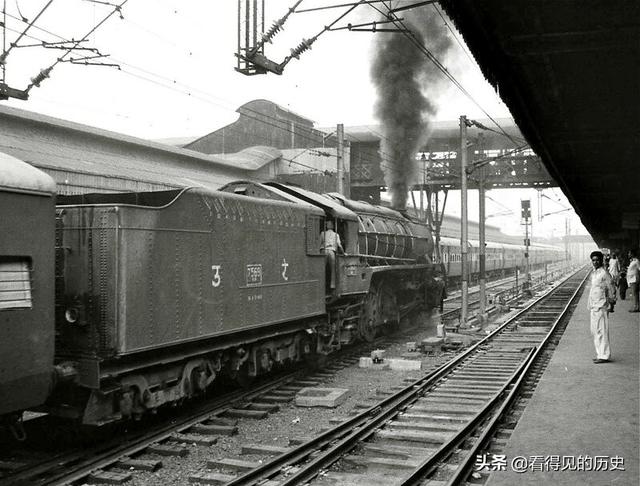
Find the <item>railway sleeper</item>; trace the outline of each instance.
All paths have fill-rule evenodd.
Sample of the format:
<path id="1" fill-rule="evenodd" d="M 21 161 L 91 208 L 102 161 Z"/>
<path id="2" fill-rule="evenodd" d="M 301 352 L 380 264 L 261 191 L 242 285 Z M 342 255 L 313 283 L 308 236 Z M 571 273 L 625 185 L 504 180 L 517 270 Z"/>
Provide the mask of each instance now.
<path id="1" fill-rule="evenodd" d="M 362 445 L 362 451 L 368 455 L 379 457 L 397 458 L 404 459 L 408 459 L 412 457 L 424 457 L 432 454 L 438 449 L 434 448 L 404 445 L 397 445 L 374 442 L 375 443 L 367 442 Z"/>
<path id="2" fill-rule="evenodd" d="M 368 468 L 380 468 L 389 470 L 398 469 L 415 469 L 420 463 L 420 459 L 401 459 L 395 458 L 393 459 L 377 457 L 372 457 L 356 455 L 348 455 L 343 458 L 343 461 L 347 464 Z"/>

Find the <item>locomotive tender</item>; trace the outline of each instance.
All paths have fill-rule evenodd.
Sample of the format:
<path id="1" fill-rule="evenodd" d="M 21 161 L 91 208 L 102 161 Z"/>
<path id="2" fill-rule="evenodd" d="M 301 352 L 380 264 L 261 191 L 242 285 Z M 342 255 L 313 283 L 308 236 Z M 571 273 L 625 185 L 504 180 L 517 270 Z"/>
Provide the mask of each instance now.
<path id="1" fill-rule="evenodd" d="M 19 307 L 10 307 L 0 299 L 0 321 L 4 324 L 0 354 L 0 416 L 13 421 L 23 410 L 37 408 L 94 426 L 139 415 L 202 393 L 221 376 L 243 382 L 281 365 L 327 354 L 358 339 L 368 340 L 417 311 L 438 305 L 443 295 L 442 264 L 432 263 L 433 241 L 430 228 L 392 209 L 346 199 L 339 195 L 322 195 L 277 183 L 233 182 L 217 191 L 196 188 L 144 193 L 94 194 L 58 197 L 56 217 L 53 213 L 54 183 L 45 175 L 16 159 L 0 167 L 0 197 L 13 202 L 0 205 L 2 230 L 8 236 L 0 248 L 0 291 L 6 291 L 8 275 L 29 288 Z M 337 288 L 327 288 L 324 256 L 320 250 L 320 234 L 327 220 L 333 220 L 346 253 L 337 257 Z M 19 180 L 10 179 L 21 170 Z"/>

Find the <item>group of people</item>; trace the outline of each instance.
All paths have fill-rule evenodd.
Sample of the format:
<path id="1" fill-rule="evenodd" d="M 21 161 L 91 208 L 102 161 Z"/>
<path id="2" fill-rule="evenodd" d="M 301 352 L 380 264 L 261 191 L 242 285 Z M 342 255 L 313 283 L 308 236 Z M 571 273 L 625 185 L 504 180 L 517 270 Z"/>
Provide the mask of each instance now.
<path id="1" fill-rule="evenodd" d="M 591 287 L 588 302 L 588 307 L 590 311 L 590 325 L 597 357 L 592 360 L 596 364 L 610 362 L 611 356 L 609 338 L 609 325 L 608 316 L 610 312 L 614 312 L 618 289 L 623 283 L 628 285 L 634 307 L 628 311 L 633 313 L 640 312 L 639 296 L 640 284 L 640 265 L 637 252 L 632 249 L 629 253 L 629 263 L 626 272 L 626 280 L 622 282 L 622 268 L 615 252 L 606 266 L 602 251 L 595 251 L 591 253 L 590 257 L 594 270 L 591 276 Z"/>
<path id="2" fill-rule="evenodd" d="M 631 249 L 628 253 L 628 258 L 626 262 L 621 254 L 619 259 L 616 251 L 610 255 L 605 255 L 604 264 L 604 269 L 608 272 L 612 279 L 616 292 L 616 297 L 618 296 L 624 300 L 628 288 L 633 305 L 633 308 L 628 312 L 640 312 L 639 292 L 640 288 L 639 275 L 639 264 L 637 252 Z M 614 312 L 612 304 L 610 312 Z"/>

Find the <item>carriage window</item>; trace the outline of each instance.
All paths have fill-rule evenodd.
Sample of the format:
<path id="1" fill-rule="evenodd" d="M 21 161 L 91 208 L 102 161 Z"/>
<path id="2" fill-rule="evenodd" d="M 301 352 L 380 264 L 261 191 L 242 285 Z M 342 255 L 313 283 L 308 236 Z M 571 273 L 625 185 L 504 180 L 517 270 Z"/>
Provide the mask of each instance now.
<path id="1" fill-rule="evenodd" d="M 30 260 L 26 258 L 16 258 L 14 259 L 6 259 L 0 260 L 0 310 L 9 309 L 28 308 L 32 308 L 31 274 L 30 276 Z"/>

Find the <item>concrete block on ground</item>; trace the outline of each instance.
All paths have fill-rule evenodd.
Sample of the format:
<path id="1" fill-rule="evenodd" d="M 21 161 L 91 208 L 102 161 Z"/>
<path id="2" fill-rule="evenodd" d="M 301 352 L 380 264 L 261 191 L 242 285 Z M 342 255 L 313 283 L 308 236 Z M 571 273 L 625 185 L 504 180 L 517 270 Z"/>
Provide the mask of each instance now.
<path id="1" fill-rule="evenodd" d="M 417 360 L 395 359 L 388 359 L 389 368 L 393 370 L 421 370 L 422 362 Z"/>
<path id="2" fill-rule="evenodd" d="M 387 368 L 388 365 L 384 362 L 379 363 L 375 363 L 372 358 L 368 357 L 361 357 L 359 361 L 359 367 L 362 368 L 371 368 L 379 370 Z"/>
<path id="3" fill-rule="evenodd" d="M 421 341 L 421 347 L 424 352 L 437 352 L 441 351 L 444 344 L 445 339 L 441 337 L 429 337 Z"/>
<path id="4" fill-rule="evenodd" d="M 382 349 L 378 349 L 371 351 L 371 355 L 370 353 L 371 359 L 375 362 L 373 363 L 385 361 L 384 360 L 386 352 L 386 351 Z"/>
<path id="5" fill-rule="evenodd" d="M 295 402 L 296 406 L 307 407 L 321 407 L 334 408 L 346 401 L 349 390 L 340 388 L 304 388 L 296 395 Z"/>

